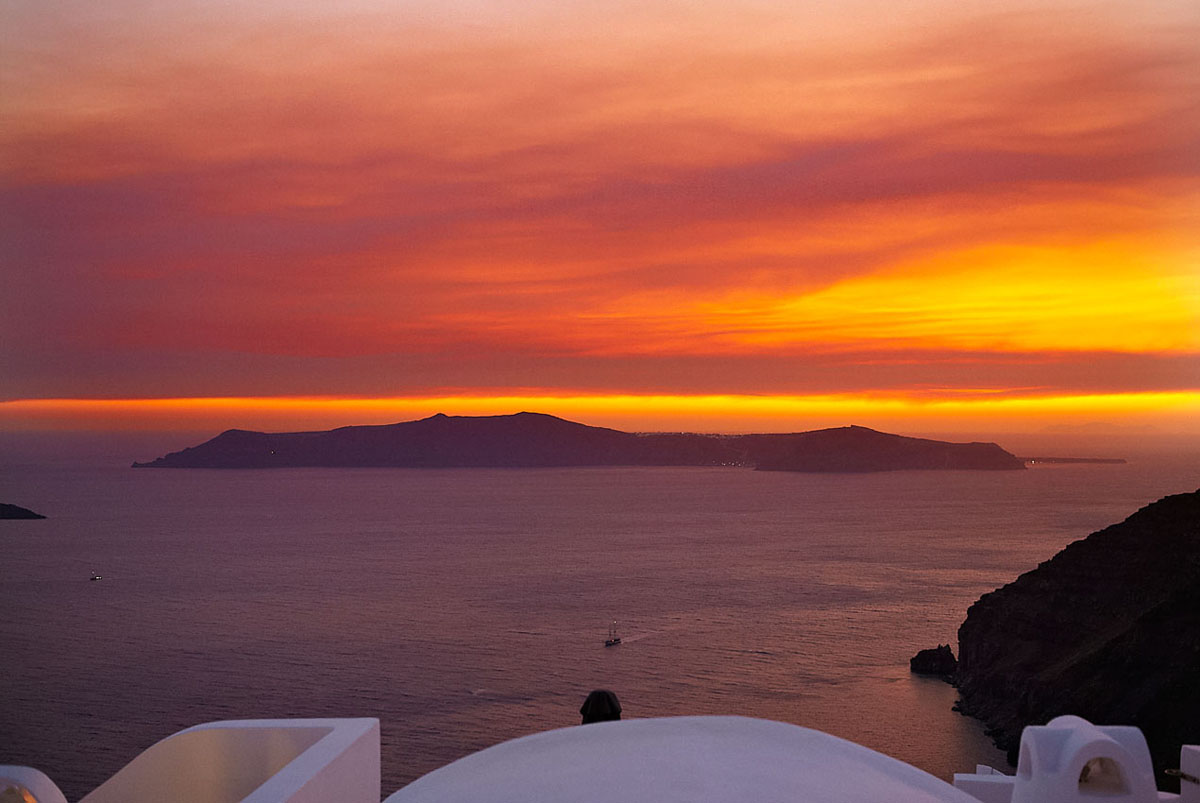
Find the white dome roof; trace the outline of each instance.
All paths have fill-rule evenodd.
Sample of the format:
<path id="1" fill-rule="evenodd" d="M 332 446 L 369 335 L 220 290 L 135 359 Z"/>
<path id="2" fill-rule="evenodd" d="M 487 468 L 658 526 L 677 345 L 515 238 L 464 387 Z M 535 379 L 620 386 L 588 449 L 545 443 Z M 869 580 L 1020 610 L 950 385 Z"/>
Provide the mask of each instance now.
<path id="1" fill-rule="evenodd" d="M 728 801 L 827 803 L 953 802 L 978 803 L 977 799 L 914 767 L 854 743 L 818 731 L 778 722 L 740 717 L 679 717 L 602 722 L 540 733 L 508 741 L 463 758 L 426 775 L 388 797 L 384 803 L 563 803 L 607 803 L 611 801 L 657 803 Z"/>

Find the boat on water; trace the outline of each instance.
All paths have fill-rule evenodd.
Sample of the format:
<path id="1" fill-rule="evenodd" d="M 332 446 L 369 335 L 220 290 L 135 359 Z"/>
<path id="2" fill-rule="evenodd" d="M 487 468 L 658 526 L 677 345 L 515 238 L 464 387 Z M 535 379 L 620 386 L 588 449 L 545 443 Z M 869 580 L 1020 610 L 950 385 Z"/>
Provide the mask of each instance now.
<path id="1" fill-rule="evenodd" d="M 617 629 L 617 624 L 614 620 L 610 625 L 608 637 L 604 642 L 605 647 L 611 647 L 621 644 L 621 638 L 618 634 Z"/>

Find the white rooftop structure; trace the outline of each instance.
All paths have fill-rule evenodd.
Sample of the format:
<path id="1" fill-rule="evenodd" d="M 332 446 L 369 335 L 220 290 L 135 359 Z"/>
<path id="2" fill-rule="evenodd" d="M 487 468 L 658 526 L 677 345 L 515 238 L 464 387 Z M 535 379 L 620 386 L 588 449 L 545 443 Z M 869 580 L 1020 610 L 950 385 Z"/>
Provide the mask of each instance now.
<path id="1" fill-rule="evenodd" d="M 977 803 L 973 798 L 926 772 L 857 744 L 817 731 L 785 723 L 740 717 L 704 716 L 602 722 L 540 733 L 506 742 L 460 759 L 421 778 L 387 798 L 386 803 L 461 803 L 484 801 L 491 803 L 537 803 L 562 800 L 577 803 L 670 803 L 803 801 L 807 803 L 880 803 L 886 801 Z"/>
<path id="2" fill-rule="evenodd" d="M 365 719 L 294 719 L 218 721 L 182 730 L 154 744 L 84 798 L 81 803 L 317 803 L 378 803 L 381 793 L 379 720 Z M 59 788 L 41 772 L 25 767 L 0 766 L 0 803 L 67 803 Z"/>
<path id="3" fill-rule="evenodd" d="M 512 740 L 465 757 L 430 773 L 389 796 L 384 803 L 657 803 L 734 801 L 816 803 L 1122 803 L 1200 803 L 1200 746 L 1184 746 L 1181 757 L 1182 795 L 1156 792 L 1145 740 L 1136 728 L 1095 726 L 1075 716 L 1024 730 L 1017 774 L 1012 777 L 980 765 L 974 774 L 955 775 L 953 786 L 907 764 L 854 743 L 817 731 L 784 723 L 739 717 L 682 717 L 604 722 L 550 731 Z M 168 801 L 175 803 L 378 803 L 381 795 L 379 722 L 374 719 L 287 719 L 214 722 L 186 729 L 152 745 L 80 803 L 132 803 Z M 57 786 L 43 774 L 28 767 L 0 766 L 0 803 L 67 803 Z"/>
<path id="4" fill-rule="evenodd" d="M 975 774 L 955 774 L 953 784 L 984 803 L 1094 803 L 1099 800 L 1127 803 L 1154 803 L 1171 800 L 1181 803 L 1200 803 L 1200 746 L 1185 745 L 1181 751 L 1181 795 L 1158 793 L 1146 739 L 1138 728 L 1127 726 L 1099 727 L 1077 716 L 1059 716 L 1044 726 L 1028 726 L 1022 732 L 1016 776 L 1010 776 L 983 765 L 977 766 Z"/>

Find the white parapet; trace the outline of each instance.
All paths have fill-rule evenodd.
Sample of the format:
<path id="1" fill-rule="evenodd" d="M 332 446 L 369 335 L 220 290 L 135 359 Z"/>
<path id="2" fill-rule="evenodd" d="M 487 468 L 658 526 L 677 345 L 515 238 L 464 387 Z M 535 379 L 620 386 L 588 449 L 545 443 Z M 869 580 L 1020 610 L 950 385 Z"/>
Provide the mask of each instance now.
<path id="1" fill-rule="evenodd" d="M 1178 803 L 1200 803 L 1200 745 L 1186 745 L 1181 749 L 1180 769 L 1184 775 L 1180 783 L 1181 791 Z"/>
<path id="2" fill-rule="evenodd" d="M 1077 716 L 1061 716 L 1044 726 L 1028 726 L 1022 732 L 1016 776 L 1005 775 L 989 767 L 977 766 L 975 774 L 954 774 L 954 786 L 984 803 L 1096 803 L 1099 799 L 1109 803 L 1158 803 L 1163 800 L 1184 803 L 1200 803 L 1200 786 L 1184 779 L 1181 796 L 1157 792 L 1149 751 L 1143 734 L 1134 726 L 1096 726 Z M 1181 756 L 1181 770 L 1190 777 L 1200 776 L 1200 747 L 1184 745 Z"/>
<path id="3" fill-rule="evenodd" d="M 983 803 L 1011 803 L 1014 778 L 986 765 L 977 765 L 974 774 L 955 773 L 953 777 L 953 784 L 955 788 L 965 792 Z"/>
<path id="4" fill-rule="evenodd" d="M 68 803 L 57 785 L 43 773 L 33 768 L 10 765 L 0 765 L 0 803 Z"/>
<path id="5" fill-rule="evenodd" d="M 372 718 L 348 719 L 297 719 L 220 721 L 195 726 L 169 736 L 144 751 L 104 783 L 82 799 L 81 803 L 324 803 L 331 800 L 347 803 L 378 803 L 381 794 L 379 721 Z M 39 789 L 18 779 L 34 802 L 43 803 L 62 801 L 62 795 L 52 783 Z M 0 778 L 6 777 L 6 770 L 29 769 L 0 767 Z"/>

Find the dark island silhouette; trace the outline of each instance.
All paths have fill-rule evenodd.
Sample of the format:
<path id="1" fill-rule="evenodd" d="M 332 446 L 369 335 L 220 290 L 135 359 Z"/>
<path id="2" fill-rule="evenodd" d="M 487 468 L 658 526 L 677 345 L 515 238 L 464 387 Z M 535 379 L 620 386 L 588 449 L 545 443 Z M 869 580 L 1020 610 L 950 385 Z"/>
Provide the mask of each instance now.
<path id="1" fill-rule="evenodd" d="M 23 519 L 27 520 L 38 519 L 45 519 L 46 517 L 28 509 L 12 504 L 0 503 L 0 519 Z"/>
<path id="2" fill-rule="evenodd" d="M 817 472 L 869 472 L 914 469 L 1021 470 L 1024 462 L 993 443 L 954 443 L 898 436 L 856 426 L 787 434 L 721 435 L 682 433 L 633 433 L 576 423 L 545 414 L 524 412 L 512 415 L 463 417 L 440 414 L 420 420 L 380 426 L 352 426 L 317 432 L 275 433 L 229 430 L 204 443 L 133 466 L 137 468 L 415 467 L 424 468 L 502 467 L 511 468 L 606 466 L 743 466 L 767 470 Z"/>
<path id="3" fill-rule="evenodd" d="M 1161 788 L 1165 785 L 1162 769 L 1179 766 L 1181 744 L 1195 743 L 1200 725 L 1200 491 L 1166 497 L 1141 509 L 1125 520 L 1069 545 L 1051 559 L 972 604 L 958 633 L 960 651 L 955 681 L 960 693 L 959 710 L 983 721 L 998 746 L 1008 751 L 1014 765 L 1023 727 L 1044 724 L 1058 715 L 1075 714 L 1101 725 L 1134 725 L 1144 731 Z"/>

